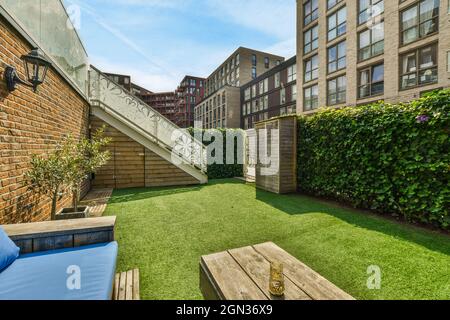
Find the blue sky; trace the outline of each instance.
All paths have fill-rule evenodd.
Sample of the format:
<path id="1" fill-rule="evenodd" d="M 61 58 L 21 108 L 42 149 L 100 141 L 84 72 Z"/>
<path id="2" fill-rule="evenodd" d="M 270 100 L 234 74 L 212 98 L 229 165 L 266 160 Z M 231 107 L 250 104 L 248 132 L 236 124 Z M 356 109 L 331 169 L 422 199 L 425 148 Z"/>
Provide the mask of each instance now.
<path id="1" fill-rule="evenodd" d="M 238 47 L 243 46 L 279 54 L 288 58 L 295 54 L 295 14 L 296 0 L 63 0 L 72 17 L 80 9 L 78 31 L 88 52 L 91 63 L 104 71 L 128 74 L 132 76 L 132 81 L 153 91 L 174 90 L 185 74 L 206 77 Z"/>

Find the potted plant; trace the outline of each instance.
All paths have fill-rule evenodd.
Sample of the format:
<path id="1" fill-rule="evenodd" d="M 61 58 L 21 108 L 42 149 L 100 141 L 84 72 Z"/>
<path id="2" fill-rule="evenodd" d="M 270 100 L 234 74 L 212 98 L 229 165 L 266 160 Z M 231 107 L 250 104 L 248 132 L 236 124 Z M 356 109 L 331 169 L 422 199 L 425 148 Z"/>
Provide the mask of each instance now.
<path id="1" fill-rule="evenodd" d="M 102 150 L 111 140 L 103 136 L 104 128 L 101 128 L 94 133 L 91 139 L 82 138 L 77 142 L 71 136 L 66 140 L 67 156 L 64 162 L 65 170 L 65 182 L 72 194 L 73 204 L 72 208 L 65 208 L 55 216 L 57 220 L 83 218 L 88 216 L 88 206 L 79 206 L 80 192 L 83 184 L 91 174 L 95 173 L 97 169 L 106 164 L 110 157 L 110 152 Z"/>
<path id="2" fill-rule="evenodd" d="M 58 145 L 54 151 L 46 156 L 36 155 L 32 155 L 31 164 L 31 168 L 25 175 L 25 180 L 29 186 L 30 189 L 46 196 L 51 199 L 52 203 L 51 210 L 51 219 L 55 221 L 56 215 L 57 203 L 63 189 L 64 189 L 66 178 L 66 170 L 64 160 L 66 158 L 67 150 L 63 145 Z"/>

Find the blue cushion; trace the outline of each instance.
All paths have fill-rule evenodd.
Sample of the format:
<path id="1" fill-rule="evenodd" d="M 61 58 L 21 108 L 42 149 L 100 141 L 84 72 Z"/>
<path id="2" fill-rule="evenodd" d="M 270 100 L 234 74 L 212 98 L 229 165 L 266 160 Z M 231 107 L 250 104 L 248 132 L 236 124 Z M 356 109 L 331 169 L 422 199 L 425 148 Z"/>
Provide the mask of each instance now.
<path id="1" fill-rule="evenodd" d="M 19 256 L 19 252 L 20 250 L 8 236 L 1 226 L 0 229 L 0 272 L 1 272 L 13 263 Z"/>
<path id="2" fill-rule="evenodd" d="M 116 242 L 94 245 L 81 247 L 28 254 L 22 255 L 8 268 L 0 274 L 0 300 L 110 300 L 112 296 L 112 291 L 114 280 L 118 246 Z M 80 289 L 76 289 L 76 282 L 71 282 L 80 274 Z"/>

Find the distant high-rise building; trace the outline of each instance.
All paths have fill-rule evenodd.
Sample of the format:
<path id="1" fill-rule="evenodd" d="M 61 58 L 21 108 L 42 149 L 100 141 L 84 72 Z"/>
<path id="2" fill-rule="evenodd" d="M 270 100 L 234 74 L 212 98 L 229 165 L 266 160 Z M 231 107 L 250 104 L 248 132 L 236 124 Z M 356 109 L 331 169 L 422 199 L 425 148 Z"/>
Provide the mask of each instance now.
<path id="1" fill-rule="evenodd" d="M 204 100 L 195 106 L 195 120 L 201 122 L 204 128 L 239 128 L 241 124 L 240 87 L 245 84 L 257 78 L 258 76 L 279 65 L 284 61 L 283 57 L 251 49 L 240 47 L 219 66 L 206 80 L 205 95 Z"/>
<path id="2" fill-rule="evenodd" d="M 117 74 L 111 73 L 104 73 L 106 76 L 116 83 L 120 85 L 126 89 L 127 91 L 131 92 L 132 88 L 131 77 L 128 75 Z"/>
<path id="3" fill-rule="evenodd" d="M 160 93 L 145 93 L 139 96 L 141 100 L 142 100 L 151 107 L 157 111 L 162 115 L 177 125 L 178 103 L 178 96 L 176 92 L 162 92 Z"/>
<path id="4" fill-rule="evenodd" d="M 205 91 L 205 83 L 206 79 L 192 76 L 186 76 L 182 81 L 179 86 L 177 90 L 178 98 L 178 109 L 177 124 L 183 128 L 194 127 L 194 111 L 195 105 L 199 103 L 204 97 Z"/>

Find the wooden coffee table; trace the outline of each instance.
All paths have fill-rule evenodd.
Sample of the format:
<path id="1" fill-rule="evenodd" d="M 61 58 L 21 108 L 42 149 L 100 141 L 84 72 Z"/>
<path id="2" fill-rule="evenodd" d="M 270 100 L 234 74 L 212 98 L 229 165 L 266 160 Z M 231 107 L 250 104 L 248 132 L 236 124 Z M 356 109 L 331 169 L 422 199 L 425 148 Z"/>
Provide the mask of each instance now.
<path id="1" fill-rule="evenodd" d="M 269 293 L 270 262 L 275 260 L 284 264 L 285 285 L 286 289 L 284 300 L 354 300 L 354 298 L 339 288 L 297 259 L 273 243 L 266 243 L 227 251 L 202 257 L 200 264 L 200 289 L 205 299 L 210 300 L 280 300 Z"/>

